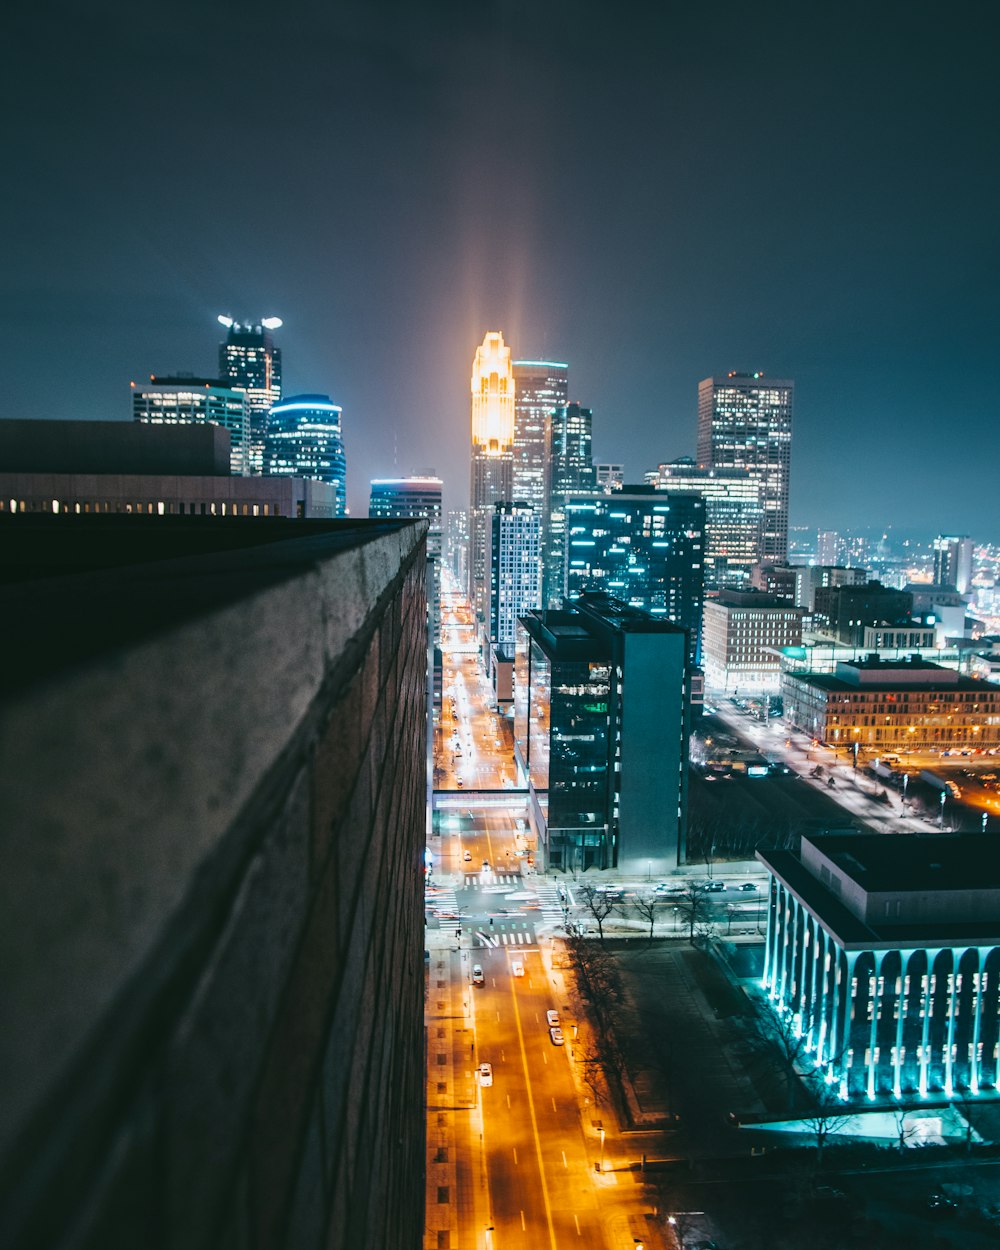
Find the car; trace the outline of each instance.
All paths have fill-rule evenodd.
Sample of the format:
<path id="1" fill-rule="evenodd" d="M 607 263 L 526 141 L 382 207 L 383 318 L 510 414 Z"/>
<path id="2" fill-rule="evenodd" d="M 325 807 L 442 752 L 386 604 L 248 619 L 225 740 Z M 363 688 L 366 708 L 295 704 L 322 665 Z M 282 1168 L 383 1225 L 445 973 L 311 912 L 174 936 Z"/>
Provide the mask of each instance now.
<path id="1" fill-rule="evenodd" d="M 564 1045 L 564 1037 L 560 1027 L 551 1027 L 549 1030 L 550 1039 L 553 1045 L 560 1046 Z"/>
<path id="2" fill-rule="evenodd" d="M 547 1026 L 552 1027 L 560 1027 L 560 1022 L 558 1013 L 555 1009 L 550 1009 L 546 1013 Z"/>
<path id="3" fill-rule="evenodd" d="M 482 966 L 478 964 L 474 964 L 472 970 L 472 985 L 482 986 L 485 982 L 484 973 Z"/>
<path id="4" fill-rule="evenodd" d="M 464 862 L 471 862 L 472 855 L 470 850 L 465 850 L 463 857 Z"/>
<path id="5" fill-rule="evenodd" d="M 741 892 L 757 892 L 758 888 L 757 884 L 752 882 L 746 882 L 741 884 L 737 889 Z"/>
<path id="6" fill-rule="evenodd" d="M 929 1195 L 926 1205 L 929 1211 L 935 1216 L 948 1216 L 954 1214 L 958 1208 L 958 1204 L 941 1192 L 934 1192 Z"/>
<path id="7" fill-rule="evenodd" d="M 703 888 L 706 893 L 717 893 L 727 891 L 727 883 L 719 881 L 710 880 L 703 883 Z"/>
<path id="8" fill-rule="evenodd" d="M 523 977 L 525 974 L 523 962 L 519 961 L 513 961 L 511 967 L 512 975 L 516 977 Z"/>
<path id="9" fill-rule="evenodd" d="M 492 1066 L 489 1062 L 484 1062 L 479 1065 L 478 1072 L 478 1076 L 479 1084 L 483 1087 L 490 1087 L 493 1083 L 493 1073 Z"/>
<path id="10" fill-rule="evenodd" d="M 490 864 L 488 860 L 482 860 L 482 872 L 490 872 Z"/>
<path id="11" fill-rule="evenodd" d="M 464 780 L 460 777 L 456 779 L 456 784 L 457 788 L 464 788 Z"/>

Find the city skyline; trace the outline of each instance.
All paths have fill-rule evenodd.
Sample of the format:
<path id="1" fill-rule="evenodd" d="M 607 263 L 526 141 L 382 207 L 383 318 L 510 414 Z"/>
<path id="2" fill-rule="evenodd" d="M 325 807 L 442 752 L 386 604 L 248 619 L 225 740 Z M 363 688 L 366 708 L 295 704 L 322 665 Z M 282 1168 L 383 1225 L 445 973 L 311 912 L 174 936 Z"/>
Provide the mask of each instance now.
<path id="1" fill-rule="evenodd" d="M 929 11 L 859 13 L 857 23 L 766 10 L 749 27 L 733 10 L 661 15 L 609 27 L 596 5 L 476 12 L 435 4 L 384 21 L 378 7 L 349 4 L 271 29 L 263 14 L 191 13 L 167 39 L 140 13 L 118 22 L 113 8 L 52 23 L 24 11 L 12 31 L 11 98 L 38 102 L 19 116 L 9 147 L 18 176 L 1 211 L 13 247 L 1 284 L 10 415 L 126 419 L 120 396 L 127 379 L 180 365 L 210 376 L 218 312 L 271 311 L 283 318 L 284 388 L 334 393 L 353 419 L 347 437 L 352 513 L 361 516 L 369 478 L 431 466 L 445 480 L 448 508 L 464 494 L 467 353 L 490 327 L 502 327 L 517 356 L 569 362 L 573 399 L 595 410 L 595 458 L 625 463 L 627 480 L 694 449 L 697 380 L 732 370 L 795 378 L 798 393 L 790 523 L 922 526 L 927 492 L 937 500 L 929 529 L 988 537 L 1000 531 L 987 460 L 945 441 L 946 458 L 964 489 L 945 497 L 937 480 L 942 436 L 962 422 L 967 443 L 990 435 L 993 404 L 986 366 L 998 337 L 993 285 L 997 172 L 982 154 L 996 109 L 976 5 L 943 23 Z M 218 193 L 180 197 L 135 174 L 136 164 L 192 169 L 258 132 L 269 155 L 266 178 L 251 160 Z M 221 40 L 257 93 L 253 115 L 234 106 L 226 79 L 205 70 Z M 143 63 L 144 93 L 129 90 L 135 61 Z"/>

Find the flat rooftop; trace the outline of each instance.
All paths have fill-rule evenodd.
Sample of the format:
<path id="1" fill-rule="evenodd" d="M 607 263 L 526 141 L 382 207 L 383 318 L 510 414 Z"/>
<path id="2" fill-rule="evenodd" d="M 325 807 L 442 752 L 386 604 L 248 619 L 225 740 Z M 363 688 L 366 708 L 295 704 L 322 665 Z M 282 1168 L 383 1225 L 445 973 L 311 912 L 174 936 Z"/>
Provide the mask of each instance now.
<path id="1" fill-rule="evenodd" d="M 936 834 L 887 837 L 878 834 L 824 834 L 810 840 L 868 893 L 981 889 L 1000 889 L 1000 837 L 994 834 Z"/>
<path id="2" fill-rule="evenodd" d="M 988 834 L 920 834 L 891 836 L 862 833 L 830 833 L 810 836 L 808 840 L 869 894 L 950 892 L 1000 890 L 1000 836 Z M 863 921 L 847 908 L 792 851 L 759 851 L 756 857 L 780 878 L 846 947 L 860 948 L 993 943 L 1000 941 L 1000 906 L 989 924 L 980 920 L 946 919 L 938 922 L 900 923 Z M 961 897 L 956 898 L 956 912 L 961 913 Z"/>
<path id="3" fill-rule="evenodd" d="M 906 676 L 901 672 L 899 680 L 887 679 L 883 681 L 866 679 L 862 682 L 846 680 L 833 674 L 810 672 L 797 672 L 789 671 L 785 675 L 788 679 L 806 683 L 834 693 L 906 692 L 911 691 L 961 691 L 989 693 L 1000 689 L 993 683 L 964 676 L 953 675 L 950 680 L 937 674 L 929 675 L 927 679 L 915 680 L 911 670 Z"/>

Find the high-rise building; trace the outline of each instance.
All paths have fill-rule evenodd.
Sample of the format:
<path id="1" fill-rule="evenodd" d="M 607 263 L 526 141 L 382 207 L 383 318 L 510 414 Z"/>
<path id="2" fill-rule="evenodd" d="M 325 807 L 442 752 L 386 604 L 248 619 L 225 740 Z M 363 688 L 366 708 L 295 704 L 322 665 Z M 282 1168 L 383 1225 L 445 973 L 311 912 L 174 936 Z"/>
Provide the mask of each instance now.
<path id="1" fill-rule="evenodd" d="M 839 566 L 844 554 L 845 545 L 839 533 L 835 531 L 820 530 L 817 535 L 816 558 L 816 564 L 823 566 Z"/>
<path id="2" fill-rule="evenodd" d="M 597 487 L 609 494 L 622 488 L 624 477 L 624 466 L 619 463 L 598 463 L 595 467 Z"/>
<path id="3" fill-rule="evenodd" d="M 150 375 L 149 383 L 131 383 L 133 419 L 138 422 L 153 424 L 215 424 L 227 429 L 230 437 L 230 471 L 235 475 L 246 475 L 249 471 L 249 420 L 245 394 L 219 380 L 197 378 L 187 373 L 163 376 Z"/>
<path id="4" fill-rule="evenodd" d="M 746 469 L 759 478 L 762 484 L 763 525 L 761 554 L 764 560 L 785 561 L 788 553 L 788 507 L 794 383 L 790 380 L 767 379 L 760 372 L 751 374 L 730 373 L 726 376 L 708 378 L 699 383 L 697 457 L 700 466 L 711 469 Z"/>
<path id="5" fill-rule="evenodd" d="M 219 375 L 225 384 L 245 392 L 250 426 L 248 463 L 250 473 L 263 473 L 269 412 L 282 396 L 281 376 L 282 372 L 281 349 L 274 346 L 272 332 L 283 324 L 280 318 L 272 317 L 255 322 L 240 323 L 227 316 L 219 316 L 218 320 L 227 330 L 226 340 L 219 345 Z"/>
<path id="6" fill-rule="evenodd" d="M 565 496 L 565 596 L 572 600 L 589 591 L 604 591 L 631 606 L 641 608 L 688 631 L 690 664 L 699 664 L 703 590 L 703 564 L 705 501 L 697 494 L 670 494 L 647 486 L 628 486 L 610 496 L 595 492 Z"/>
<path id="7" fill-rule="evenodd" d="M 513 361 L 513 372 L 515 383 L 515 422 L 513 452 L 513 499 L 526 502 L 541 515 L 544 507 L 547 452 L 546 423 L 548 415 L 555 409 L 568 403 L 568 365 L 564 363 L 534 360 Z"/>
<path id="8" fill-rule="evenodd" d="M 328 395 L 304 394 L 291 397 L 271 408 L 266 445 L 266 470 L 269 475 L 293 475 L 330 483 L 337 491 L 337 516 L 346 515 L 346 462 L 342 434 L 342 408 L 332 403 Z"/>
<path id="9" fill-rule="evenodd" d="M 555 608 L 560 607 L 565 593 L 565 501 L 568 494 L 593 491 L 596 485 L 596 476 L 592 458 L 592 411 L 575 403 L 553 410 L 547 419 L 546 432 L 548 455 L 546 470 L 546 497 L 543 518 L 543 604 Z"/>
<path id="10" fill-rule="evenodd" d="M 479 622 L 486 621 L 488 589 L 488 555 L 487 548 L 490 518 L 495 503 L 512 500 L 513 448 L 515 421 L 515 383 L 509 349 L 500 330 L 486 334 L 475 355 L 471 380 L 471 431 L 472 437 L 470 511 L 470 601 Z"/>
<path id="11" fill-rule="evenodd" d="M 935 585 L 944 586 L 954 586 L 959 593 L 964 594 L 968 591 L 971 584 L 973 572 L 973 542 L 968 536 L 939 536 L 933 541 L 934 573 L 933 580 Z"/>
<path id="12" fill-rule="evenodd" d="M 431 636 L 434 646 L 440 645 L 440 599 L 442 544 L 442 480 L 433 476 L 413 476 L 405 478 L 371 480 L 369 511 L 369 518 L 392 519 L 426 519 L 428 523 L 427 547 L 428 567 L 428 608 Z"/>
<path id="13" fill-rule="evenodd" d="M 540 606 L 540 517 L 535 509 L 525 503 L 496 503 L 492 516 L 490 540 L 491 560 L 489 607 L 489 640 L 500 649 L 513 657 L 517 619 Z"/>
<path id="14" fill-rule="evenodd" d="M 529 789 L 528 813 L 538 840 L 538 857 L 543 868 L 570 871 L 609 867 L 648 878 L 677 867 L 685 858 L 687 763 L 687 646 L 684 632 L 666 621 L 626 605 L 606 594 L 591 594 L 562 609 L 528 613 L 518 624 L 514 694 L 515 759 Z"/>
<path id="15" fill-rule="evenodd" d="M 705 545 L 704 560 L 706 589 L 739 588 L 748 586 L 752 569 L 761 559 L 763 515 L 761 482 L 747 470 L 698 468 L 691 458 L 685 457 L 659 466 L 656 474 L 647 474 L 647 481 L 658 489 L 675 493 L 698 493 L 705 499 Z"/>
<path id="16" fill-rule="evenodd" d="M 446 519 L 446 557 L 449 569 L 460 586 L 468 586 L 469 582 L 468 560 L 469 556 L 469 513 L 464 510 L 449 510 Z"/>

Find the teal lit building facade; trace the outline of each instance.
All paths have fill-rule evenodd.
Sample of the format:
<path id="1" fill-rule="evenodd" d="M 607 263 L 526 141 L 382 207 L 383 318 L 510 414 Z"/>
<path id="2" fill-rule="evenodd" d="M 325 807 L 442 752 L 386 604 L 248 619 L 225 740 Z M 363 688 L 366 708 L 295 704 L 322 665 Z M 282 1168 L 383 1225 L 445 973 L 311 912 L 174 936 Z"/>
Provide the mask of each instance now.
<path id="1" fill-rule="evenodd" d="M 564 593 L 571 600 L 587 592 L 603 592 L 683 628 L 688 633 L 691 665 L 699 665 L 704 585 L 705 502 L 700 495 L 663 492 L 648 486 L 627 486 L 609 496 L 601 493 L 569 494 L 565 500 L 565 531 L 563 543 Z"/>
<path id="2" fill-rule="evenodd" d="M 342 408 L 332 403 L 329 396 L 320 394 L 303 394 L 290 397 L 272 407 L 269 416 L 266 449 L 266 473 L 277 476 L 290 475 L 326 482 L 336 488 L 336 516 L 346 516 L 346 461 L 342 433 Z"/>
<path id="3" fill-rule="evenodd" d="M 545 485 L 545 500 L 542 525 L 543 549 L 542 604 L 550 608 L 559 608 L 566 593 L 565 564 L 566 499 L 569 495 L 578 492 L 590 492 L 596 489 L 596 471 L 592 456 L 592 410 L 572 402 L 554 409 L 546 419 L 545 439 L 547 450 Z"/>
<path id="4" fill-rule="evenodd" d="M 803 836 L 800 851 L 759 851 L 757 857 L 771 873 L 763 982 L 777 1013 L 790 1017 L 827 1082 L 844 1100 L 970 1095 L 997 1090 L 1000 1080 L 1000 845 L 992 834 L 880 836 L 854 832 Z"/>
<path id="5" fill-rule="evenodd" d="M 687 782 L 687 641 L 685 631 L 603 594 L 592 594 L 561 609 L 527 613 L 519 622 L 515 655 L 514 712 L 515 752 L 519 771 L 529 790 L 529 815 L 537 838 L 540 867 L 568 872 L 599 868 L 661 875 L 684 861 Z"/>

